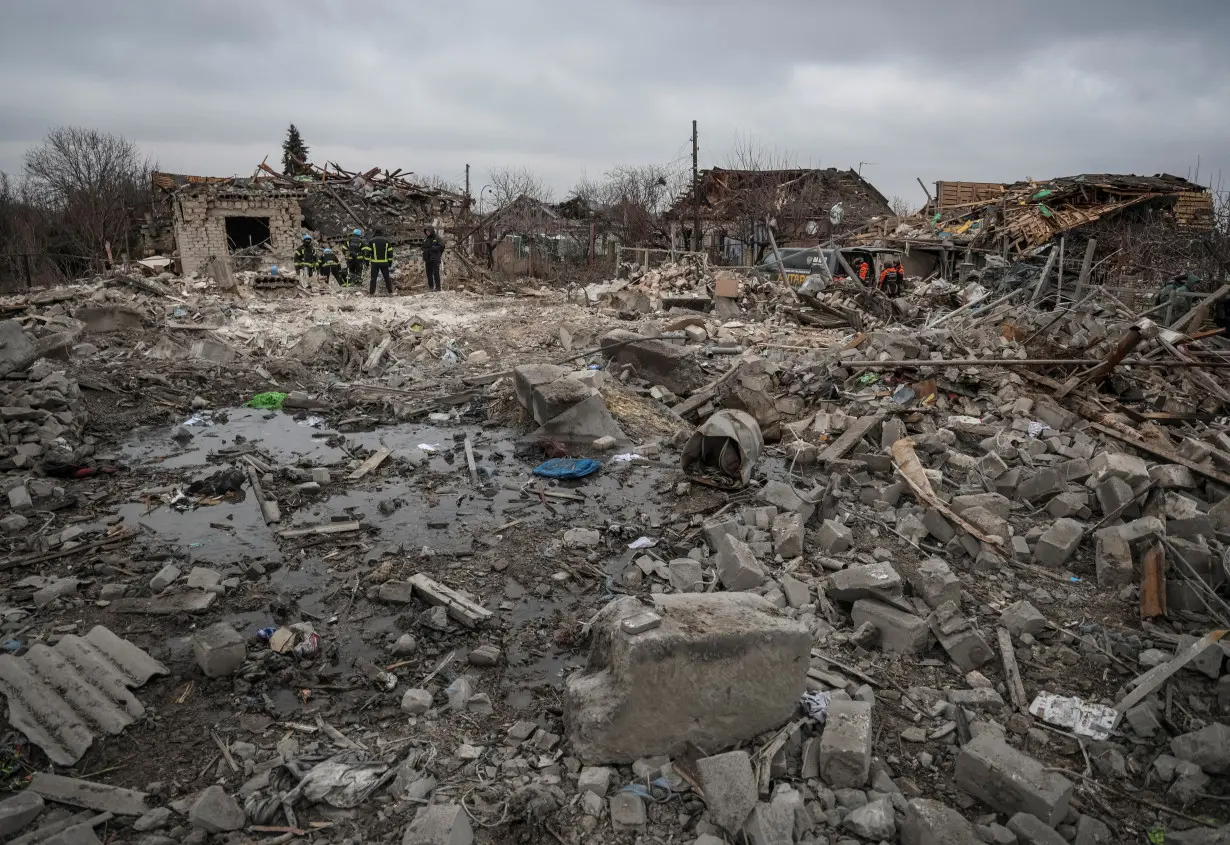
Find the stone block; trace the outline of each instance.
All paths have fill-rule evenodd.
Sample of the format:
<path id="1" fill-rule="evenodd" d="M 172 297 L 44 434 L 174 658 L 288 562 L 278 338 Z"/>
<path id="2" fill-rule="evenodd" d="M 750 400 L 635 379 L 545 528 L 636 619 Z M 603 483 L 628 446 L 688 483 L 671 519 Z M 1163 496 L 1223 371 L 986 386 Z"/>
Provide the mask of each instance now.
<path id="1" fill-rule="evenodd" d="M 1178 736 L 1172 739 L 1170 744 L 1171 752 L 1177 759 L 1195 764 L 1209 775 L 1222 775 L 1230 773 L 1230 726 L 1216 721 L 1199 730 Z"/>
<path id="2" fill-rule="evenodd" d="M 1067 841 L 1050 826 L 1044 823 L 1032 814 L 1018 813 L 1009 819 L 1007 826 L 1018 838 L 1019 845 L 1067 845 Z"/>
<path id="3" fill-rule="evenodd" d="M 972 826 L 960 813 L 941 802 L 929 799 L 917 798 L 908 802 L 901 832 L 901 845 L 971 845 L 976 841 Z"/>
<path id="4" fill-rule="evenodd" d="M 537 423 L 541 425 L 553 419 L 593 395 L 592 389 L 576 379 L 565 377 L 548 383 L 535 385 L 532 390 L 530 412 Z"/>
<path id="5" fill-rule="evenodd" d="M 513 375 L 514 391 L 520 405 L 527 411 L 532 412 L 533 389 L 538 386 L 551 383 L 565 376 L 568 372 L 566 368 L 550 364 L 525 364 L 513 368 Z"/>
<path id="6" fill-rule="evenodd" d="M 831 788 L 838 789 L 842 788 L 861 789 L 867 782 L 871 763 L 873 734 L 872 723 L 872 705 L 868 702 L 853 700 L 831 700 L 829 709 L 818 752 L 820 778 Z"/>
<path id="7" fill-rule="evenodd" d="M 194 654 L 198 665 L 207 677 L 214 678 L 226 677 L 236 671 L 246 659 L 246 644 L 244 639 L 229 623 L 221 622 L 197 632 L 193 638 Z"/>
<path id="8" fill-rule="evenodd" d="M 964 495 L 954 497 L 950 504 L 953 511 L 960 515 L 964 515 L 965 511 L 975 507 L 981 507 L 1002 519 L 1007 519 L 1010 511 L 1010 500 L 1006 497 L 997 493 L 982 493 L 978 494 Z"/>
<path id="9" fill-rule="evenodd" d="M 620 791 L 611 796 L 608 801 L 612 824 L 616 830 L 638 828 L 644 827 L 647 823 L 647 814 L 643 799 L 637 794 Z"/>
<path id="10" fill-rule="evenodd" d="M 961 616 L 957 604 L 950 601 L 941 605 L 932 612 L 928 618 L 928 623 L 932 632 L 953 661 L 962 671 L 968 673 L 990 661 L 994 654 L 982 636 L 967 619 Z"/>
<path id="11" fill-rule="evenodd" d="M 748 845 L 784 845 L 794 842 L 794 828 L 795 812 L 794 807 L 786 803 L 776 800 L 770 803 L 757 803 L 745 823 L 744 831 Z"/>
<path id="12" fill-rule="evenodd" d="M 926 651 L 934 641 L 926 620 L 897 608 L 872 599 L 860 599 L 854 603 L 851 616 L 855 627 L 869 622 L 880 634 L 880 647 L 885 651 L 898 654 L 919 654 Z"/>
<path id="13" fill-rule="evenodd" d="M 929 507 L 924 513 L 922 521 L 929 534 L 942 544 L 948 544 L 956 535 L 955 530 L 945 517 L 937 510 Z"/>
<path id="14" fill-rule="evenodd" d="M 804 500 L 790 484 L 778 481 L 769 481 L 761 489 L 758 494 L 759 499 L 774 505 L 782 511 L 798 512 L 802 517 L 805 524 L 815 510 L 814 503 Z"/>
<path id="15" fill-rule="evenodd" d="M 1138 509 L 1134 502 L 1135 495 L 1131 486 L 1121 478 L 1112 476 L 1104 479 L 1098 483 L 1095 492 L 1101 511 L 1104 515 L 1118 513 L 1129 518 L 1135 516 Z"/>
<path id="16" fill-rule="evenodd" d="M 687 558 L 682 558 L 670 561 L 667 566 L 668 580 L 674 590 L 679 592 L 690 593 L 702 592 L 704 585 L 704 571 L 701 562 Z"/>
<path id="17" fill-rule="evenodd" d="M 24 485 L 19 485 L 9 490 L 8 497 L 11 509 L 16 512 L 21 513 L 27 512 L 33 509 L 33 501 L 30 494 Z"/>
<path id="18" fill-rule="evenodd" d="M 1019 499 L 1029 502 L 1036 502 L 1057 494 L 1063 491 L 1065 484 L 1065 480 L 1061 478 L 1056 470 L 1052 468 L 1043 468 L 1030 477 L 1019 483 L 1016 487 L 1016 494 Z"/>
<path id="19" fill-rule="evenodd" d="M 1114 529 L 1103 529 L 1095 533 L 1095 570 L 1099 587 L 1109 591 L 1135 582 L 1133 558 L 1129 543 Z"/>
<path id="20" fill-rule="evenodd" d="M 1149 471 L 1149 476 L 1155 486 L 1161 489 L 1195 489 L 1197 485 L 1196 477 L 1192 470 L 1185 466 L 1177 464 L 1154 465 Z"/>
<path id="21" fill-rule="evenodd" d="M 1080 545 L 1084 530 L 1083 524 L 1071 519 L 1064 518 L 1056 521 L 1040 537 L 1034 549 L 1035 558 L 1044 566 L 1057 568 L 1065 564 Z"/>
<path id="22" fill-rule="evenodd" d="M 409 715 L 421 715 L 431 709 L 434 697 L 430 691 L 423 689 L 412 689 L 405 690 L 401 702 L 401 711 Z"/>
<path id="23" fill-rule="evenodd" d="M 728 535 L 739 537 L 740 527 L 732 517 L 720 519 L 708 519 L 703 523 L 702 532 L 710 549 L 716 550 L 720 548 L 722 537 Z"/>
<path id="24" fill-rule="evenodd" d="M 744 751 L 734 751 L 701 759 L 696 764 L 699 785 L 705 797 L 710 820 L 733 837 L 740 831 L 758 800 L 758 786 L 748 753 Z"/>
<path id="25" fill-rule="evenodd" d="M 1147 463 L 1141 458 L 1124 453 L 1103 452 L 1096 455 L 1090 462 L 1092 472 L 1091 477 L 1098 483 L 1108 478 L 1118 478 L 1124 480 L 1129 486 L 1134 488 L 1149 481 L 1150 477 Z"/>
<path id="26" fill-rule="evenodd" d="M 961 581 L 952 571 L 947 562 L 940 558 L 934 557 L 921 562 L 908 577 L 913 592 L 922 599 L 930 608 L 936 608 L 949 601 L 959 606 L 961 601 Z"/>
<path id="27" fill-rule="evenodd" d="M 842 828 L 865 840 L 885 842 L 896 838 L 896 821 L 892 801 L 888 798 L 880 798 L 854 810 L 844 818 Z"/>
<path id="28" fill-rule="evenodd" d="M 1125 542 L 1133 543 L 1150 536 L 1166 534 L 1166 525 L 1156 517 L 1148 516 L 1110 528 L 1100 529 L 1106 531 L 1115 531 Z"/>
<path id="29" fill-rule="evenodd" d="M 848 567 L 829 576 L 826 586 L 827 595 L 833 600 L 846 603 L 852 603 L 860 599 L 869 598 L 899 597 L 903 594 L 902 578 L 889 562 L 881 561 L 875 563 Z"/>
<path id="30" fill-rule="evenodd" d="M 986 535 L 1001 537 L 1006 541 L 1013 535 L 1008 521 L 980 506 L 968 508 L 961 516 L 970 524 Z"/>
<path id="31" fill-rule="evenodd" d="M 802 623 L 780 617 L 772 605 L 759 596 L 743 593 L 662 594 L 655 597 L 655 611 L 663 618 L 660 627 L 634 636 L 624 633 L 620 622 L 645 610 L 638 600 L 627 596 L 608 603 L 592 622 L 593 642 L 587 669 L 569 676 L 564 697 L 565 716 L 574 753 L 587 764 L 623 763 L 680 749 L 690 742 L 702 748 L 720 750 L 782 725 L 790 718 L 804 689 L 813 637 Z"/>
<path id="32" fill-rule="evenodd" d="M 1001 456 L 997 453 L 992 451 L 983 456 L 979 461 L 978 466 L 979 472 L 984 476 L 992 480 L 997 479 L 1009 470 L 1008 466 Z"/>
<path id="33" fill-rule="evenodd" d="M 609 332 L 599 340 L 604 354 L 632 367 L 637 377 L 653 384 L 660 384 L 679 396 L 686 396 L 705 385 L 710 379 L 701 368 L 694 349 L 675 345 L 661 340 L 644 338 L 638 339 L 635 333 L 617 329 Z"/>
<path id="34" fill-rule="evenodd" d="M 1065 492 L 1059 494 L 1049 501 L 1046 508 L 1048 514 L 1055 518 L 1072 517 L 1080 515 L 1088 506 L 1088 496 L 1082 492 Z"/>
<path id="35" fill-rule="evenodd" d="M 832 519 L 824 521 L 819 533 L 819 548 L 822 553 L 830 555 L 843 553 L 849 549 L 853 541 L 852 531 L 844 524 Z"/>
<path id="36" fill-rule="evenodd" d="M 774 552 L 786 560 L 803 555 L 804 535 L 803 521 L 800 514 L 788 512 L 777 515 L 773 520 L 771 530 L 774 546 Z"/>
<path id="37" fill-rule="evenodd" d="M 1010 746 L 1004 739 L 992 732 L 981 734 L 963 747 L 957 759 L 954 778 L 956 785 L 999 812 L 1007 814 L 1028 813 L 1051 825 L 1056 824 L 1066 816 L 1073 789 L 1072 783 L 1058 773 L 1046 771 L 1042 763 Z"/>
<path id="38" fill-rule="evenodd" d="M 1025 633 L 1036 636 L 1047 628 L 1047 619 L 1028 600 L 1019 600 L 1004 610 L 1000 618 L 1000 624 L 1014 636 L 1018 638 Z"/>
<path id="39" fill-rule="evenodd" d="M 613 773 L 611 769 L 606 767 L 595 767 L 591 766 L 582 768 L 578 780 L 578 790 L 583 793 L 590 792 L 600 797 L 605 797 L 609 789 Z"/>
<path id="40" fill-rule="evenodd" d="M 747 544 L 731 535 L 726 535 L 721 539 L 718 549 L 718 577 L 722 585 L 729 591 L 741 591 L 752 590 L 760 586 L 766 578 L 765 570 Z"/>
<path id="41" fill-rule="evenodd" d="M 247 824 L 245 812 L 232 797 L 225 792 L 221 786 L 213 785 L 201 792 L 189 810 L 188 819 L 190 825 L 207 833 L 222 833 L 240 830 Z"/>
<path id="42" fill-rule="evenodd" d="M 402 840 L 402 845 L 472 845 L 474 839 L 473 832 L 468 816 L 463 807 L 457 804 L 434 804 L 419 809 L 410 825 L 406 828 Z"/>

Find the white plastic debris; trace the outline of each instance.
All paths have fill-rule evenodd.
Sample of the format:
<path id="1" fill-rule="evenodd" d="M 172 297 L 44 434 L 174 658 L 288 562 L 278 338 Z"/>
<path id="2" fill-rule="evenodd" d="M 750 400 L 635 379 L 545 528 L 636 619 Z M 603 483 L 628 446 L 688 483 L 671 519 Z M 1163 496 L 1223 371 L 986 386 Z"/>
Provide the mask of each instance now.
<path id="1" fill-rule="evenodd" d="M 614 462 L 630 462 L 636 460 L 643 459 L 642 455 L 635 453 L 624 453 L 613 456 L 611 460 Z"/>
<path id="2" fill-rule="evenodd" d="M 1029 712 L 1049 724 L 1069 729 L 1076 734 L 1100 741 L 1108 738 L 1119 714 L 1114 708 L 1087 702 L 1075 697 L 1065 697 L 1044 691 L 1039 693 L 1029 707 Z"/>
<path id="3" fill-rule="evenodd" d="M 657 540 L 643 535 L 628 545 L 628 549 L 643 549 L 653 547 L 657 545 Z"/>

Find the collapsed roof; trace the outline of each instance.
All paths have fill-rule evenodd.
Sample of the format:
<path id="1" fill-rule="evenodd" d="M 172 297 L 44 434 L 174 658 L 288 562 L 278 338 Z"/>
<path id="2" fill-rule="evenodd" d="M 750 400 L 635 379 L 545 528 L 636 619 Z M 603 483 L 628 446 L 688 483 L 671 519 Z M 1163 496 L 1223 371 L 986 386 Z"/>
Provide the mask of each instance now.
<path id="1" fill-rule="evenodd" d="M 878 216 L 890 216 L 892 212 L 886 198 L 855 170 L 821 169 L 739 170 L 713 168 L 699 173 L 695 196 L 699 197 L 701 215 L 707 219 L 731 220 L 760 215 L 771 209 L 781 218 L 828 218 L 829 208 L 842 202 L 845 221 L 862 222 Z M 694 212 L 694 194 L 690 186 L 666 214 L 670 217 L 688 219 Z"/>

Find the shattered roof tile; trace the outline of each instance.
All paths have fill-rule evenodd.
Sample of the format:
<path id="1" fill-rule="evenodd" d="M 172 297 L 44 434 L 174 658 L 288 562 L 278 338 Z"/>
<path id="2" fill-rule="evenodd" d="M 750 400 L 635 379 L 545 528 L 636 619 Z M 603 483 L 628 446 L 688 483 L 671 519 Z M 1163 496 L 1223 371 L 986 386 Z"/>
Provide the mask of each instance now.
<path id="1" fill-rule="evenodd" d="M 145 713 L 143 705 L 129 690 L 144 685 L 152 676 L 169 674 L 169 670 L 144 651 L 102 626 L 96 626 L 84 637 L 66 635 L 53 647 L 36 643 L 23 657 L 0 655 L 0 690 L 8 700 L 8 721 L 47 753 L 52 762 L 67 766 L 77 763 L 93 743 L 95 733 L 117 734 Z"/>

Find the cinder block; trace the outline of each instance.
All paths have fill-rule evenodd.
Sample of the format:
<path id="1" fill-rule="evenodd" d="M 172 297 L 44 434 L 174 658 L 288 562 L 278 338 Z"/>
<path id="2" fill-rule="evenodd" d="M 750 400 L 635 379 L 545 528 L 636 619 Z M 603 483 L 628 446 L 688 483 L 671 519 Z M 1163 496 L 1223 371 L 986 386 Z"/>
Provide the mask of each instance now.
<path id="1" fill-rule="evenodd" d="M 860 599 L 854 603 L 851 616 L 856 627 L 866 622 L 870 623 L 880 632 L 880 646 L 884 651 L 901 654 L 918 654 L 927 650 L 933 642 L 933 635 L 925 620 L 915 615 L 871 599 Z"/>
<path id="2" fill-rule="evenodd" d="M 868 702 L 835 700 L 830 702 L 829 710 L 818 753 L 820 777 L 830 787 L 836 789 L 844 788 L 861 789 L 867 782 L 871 758 L 873 737 L 871 714 L 872 705 Z"/>
<path id="3" fill-rule="evenodd" d="M 954 778 L 956 785 L 996 810 L 1005 814 L 1028 813 L 1051 825 L 1057 824 L 1066 815 L 1073 788 L 1072 783 L 1058 773 L 1046 771 L 1042 763 L 1010 746 L 1003 738 L 992 733 L 983 733 L 965 745 L 957 759 Z"/>

